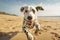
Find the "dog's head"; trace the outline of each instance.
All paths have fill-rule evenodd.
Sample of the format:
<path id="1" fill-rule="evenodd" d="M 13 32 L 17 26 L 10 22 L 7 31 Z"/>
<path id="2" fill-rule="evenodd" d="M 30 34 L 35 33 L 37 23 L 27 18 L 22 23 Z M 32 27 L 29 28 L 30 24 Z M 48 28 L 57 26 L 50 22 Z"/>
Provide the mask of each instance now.
<path id="1" fill-rule="evenodd" d="M 20 7 L 22 8 L 20 9 L 22 13 L 23 11 L 25 20 L 32 20 L 36 19 L 36 17 L 35 13 L 39 11 L 40 10 L 45 10 L 40 6 L 35 7 L 31 6 L 22 6 L 24 7 Z"/>

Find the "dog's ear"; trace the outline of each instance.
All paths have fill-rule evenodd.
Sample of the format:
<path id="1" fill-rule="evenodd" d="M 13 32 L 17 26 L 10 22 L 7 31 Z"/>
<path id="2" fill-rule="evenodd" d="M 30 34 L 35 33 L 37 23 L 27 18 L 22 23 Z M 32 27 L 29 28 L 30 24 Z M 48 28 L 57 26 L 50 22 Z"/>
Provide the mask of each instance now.
<path id="1" fill-rule="evenodd" d="M 36 9 L 37 11 L 41 10 L 45 10 L 40 6 L 37 6 Z"/>
<path id="2" fill-rule="evenodd" d="M 25 7 L 21 7 L 20 11 L 23 12 L 24 8 Z"/>

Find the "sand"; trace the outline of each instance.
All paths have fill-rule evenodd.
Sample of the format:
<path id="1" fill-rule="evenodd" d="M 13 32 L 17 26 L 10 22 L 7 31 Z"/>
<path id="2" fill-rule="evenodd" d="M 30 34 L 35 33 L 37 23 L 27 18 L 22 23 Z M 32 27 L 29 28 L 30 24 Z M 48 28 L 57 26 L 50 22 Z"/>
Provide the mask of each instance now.
<path id="1" fill-rule="evenodd" d="M 25 33 L 22 31 L 22 24 L 23 18 L 19 16 L 15 16 L 7 15 L 0 15 L 0 40 L 27 40 Z M 32 34 L 35 38 L 35 40 L 60 40 L 60 18 L 47 18 L 41 17 L 43 18 L 39 18 L 38 20 L 41 25 L 41 28 L 38 35 L 36 35 L 34 34 L 35 28 L 34 29 L 30 29 Z"/>

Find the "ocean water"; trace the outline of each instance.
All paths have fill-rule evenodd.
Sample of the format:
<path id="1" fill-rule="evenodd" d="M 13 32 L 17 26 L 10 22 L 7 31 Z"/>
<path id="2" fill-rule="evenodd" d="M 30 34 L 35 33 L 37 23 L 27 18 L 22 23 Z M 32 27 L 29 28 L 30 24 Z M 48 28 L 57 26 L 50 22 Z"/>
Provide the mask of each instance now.
<path id="1" fill-rule="evenodd" d="M 38 16 L 38 18 L 60 18 L 60 16 Z"/>

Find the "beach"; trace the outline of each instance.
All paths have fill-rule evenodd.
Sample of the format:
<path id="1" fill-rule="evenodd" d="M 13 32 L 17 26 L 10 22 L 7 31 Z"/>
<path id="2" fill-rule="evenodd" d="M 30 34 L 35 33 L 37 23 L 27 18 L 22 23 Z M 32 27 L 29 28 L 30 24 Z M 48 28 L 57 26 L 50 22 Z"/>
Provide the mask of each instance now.
<path id="1" fill-rule="evenodd" d="M 0 14 L 0 40 L 27 40 L 27 38 L 25 34 L 22 30 L 23 17 L 22 16 L 18 16 L 6 15 Z M 45 17 L 41 17 L 37 19 L 39 20 L 38 21 L 41 26 L 41 28 L 38 35 L 36 35 L 34 34 L 35 28 L 33 29 L 29 29 L 32 31 L 30 31 L 33 36 L 34 36 L 35 40 L 60 40 L 60 18 L 55 18 L 57 17 L 51 18 L 47 17 L 49 18 Z"/>

